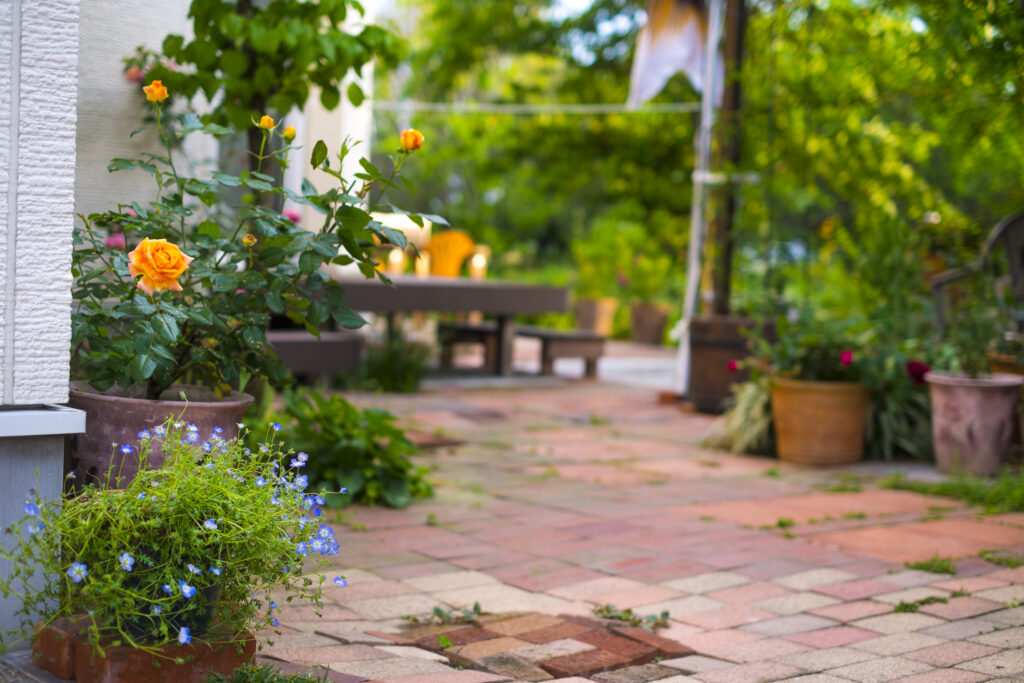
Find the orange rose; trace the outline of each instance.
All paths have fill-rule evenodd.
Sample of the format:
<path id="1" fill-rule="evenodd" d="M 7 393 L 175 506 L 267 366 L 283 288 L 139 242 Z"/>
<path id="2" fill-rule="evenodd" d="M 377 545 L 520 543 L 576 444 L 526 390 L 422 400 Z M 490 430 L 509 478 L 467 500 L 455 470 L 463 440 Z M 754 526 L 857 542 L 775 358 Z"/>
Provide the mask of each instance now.
<path id="1" fill-rule="evenodd" d="M 295 138 L 296 134 L 296 129 L 292 126 L 286 126 L 282 133 L 282 137 L 286 140 L 289 141 Z"/>
<path id="2" fill-rule="evenodd" d="M 140 289 L 150 295 L 155 291 L 164 290 L 183 291 L 177 280 L 187 269 L 193 259 L 183 253 L 177 246 L 162 239 L 153 239 L 145 238 L 129 255 L 129 272 L 133 277 L 142 276 L 138 283 Z"/>
<path id="3" fill-rule="evenodd" d="M 401 147 L 403 151 L 410 152 L 418 149 L 422 147 L 424 141 L 424 137 L 422 133 L 415 129 L 406 129 L 401 132 L 400 139 Z"/>
<path id="4" fill-rule="evenodd" d="M 273 118 L 268 115 L 263 115 L 260 120 L 258 126 L 266 130 L 272 130 L 276 125 Z"/>
<path id="5" fill-rule="evenodd" d="M 154 80 L 153 82 L 143 88 L 145 94 L 148 101 L 156 103 L 162 102 L 168 98 L 168 92 L 161 80 Z"/>

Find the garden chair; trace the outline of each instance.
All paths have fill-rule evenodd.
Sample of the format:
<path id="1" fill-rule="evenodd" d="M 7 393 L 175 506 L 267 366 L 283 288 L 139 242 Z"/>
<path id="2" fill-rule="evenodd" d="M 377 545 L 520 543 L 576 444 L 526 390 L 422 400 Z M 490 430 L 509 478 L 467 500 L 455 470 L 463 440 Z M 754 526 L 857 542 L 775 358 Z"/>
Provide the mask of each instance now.
<path id="1" fill-rule="evenodd" d="M 993 229 L 987 238 L 977 261 L 964 267 L 949 270 L 931 277 L 930 284 L 940 333 L 945 332 L 946 316 L 951 306 L 954 284 L 979 272 L 987 266 L 995 249 L 1002 245 L 1009 263 L 1009 283 L 1002 277 L 996 286 L 1001 290 L 1008 284 L 1014 300 L 1020 304 L 1024 304 L 1024 211 L 1019 211 L 1001 220 Z M 1019 329 L 1022 322 L 1022 312 L 1018 311 L 1016 323 Z"/>
<path id="2" fill-rule="evenodd" d="M 465 232 L 454 230 L 447 230 L 433 235 L 426 249 L 431 258 L 431 273 L 438 276 L 453 277 L 459 276 L 463 262 L 474 252 L 474 242 Z"/>

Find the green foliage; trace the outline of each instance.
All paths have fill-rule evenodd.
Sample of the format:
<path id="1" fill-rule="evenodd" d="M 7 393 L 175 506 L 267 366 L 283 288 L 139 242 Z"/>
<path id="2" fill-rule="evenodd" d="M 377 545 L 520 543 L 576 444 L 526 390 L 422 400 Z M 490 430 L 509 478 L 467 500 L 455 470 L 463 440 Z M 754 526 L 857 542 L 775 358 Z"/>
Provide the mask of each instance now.
<path id="1" fill-rule="evenodd" d="M 1006 551 L 986 549 L 979 552 L 979 557 L 992 564 L 1010 569 L 1015 569 L 1024 566 L 1024 555 L 1020 555 L 1006 554 Z"/>
<path id="2" fill-rule="evenodd" d="M 860 492 L 863 489 L 862 478 L 855 474 L 848 472 L 844 472 L 839 474 L 838 478 L 829 483 L 818 487 L 823 491 L 831 493 Z"/>
<path id="3" fill-rule="evenodd" d="M 362 390 L 404 393 L 416 393 L 422 381 L 429 372 L 429 361 L 432 354 L 432 347 L 421 343 L 407 342 L 398 335 L 387 340 L 383 345 L 375 345 L 368 348 L 366 357 L 355 380 L 349 382 Z"/>
<path id="4" fill-rule="evenodd" d="M 763 338 L 756 341 L 754 357 L 750 362 L 760 370 L 775 375 L 810 381 L 831 381 L 854 382 L 859 381 L 864 373 L 865 364 L 862 357 L 864 342 L 850 331 L 850 323 L 818 318 L 808 311 L 803 311 L 794 323 L 780 317 L 777 323 L 777 341 L 773 343 Z"/>
<path id="5" fill-rule="evenodd" d="M 956 568 L 952 558 L 940 557 L 937 554 L 930 559 L 916 562 L 905 562 L 904 566 L 909 569 L 913 569 L 927 572 L 956 575 Z"/>
<path id="6" fill-rule="evenodd" d="M 881 487 L 954 498 L 982 508 L 987 512 L 991 513 L 1024 511 L 1024 472 L 1016 472 L 1007 467 L 994 479 L 979 478 L 968 474 L 956 474 L 941 482 L 926 482 L 909 480 L 905 475 L 898 473 L 880 482 Z"/>
<path id="7" fill-rule="evenodd" d="M 48 624 L 59 617 L 86 614 L 87 638 L 99 648 L 120 644 L 151 650 L 178 640 L 183 628 L 189 628 L 194 641 L 224 642 L 245 630 L 270 627 L 276 618 L 267 593 L 285 592 L 289 603 L 298 598 L 320 606 L 322 576 L 308 575 L 301 558 L 316 551 L 325 556 L 338 552 L 332 530 L 307 516 L 316 501 L 305 492 L 301 475 L 279 470 L 280 449 L 273 441 L 251 452 L 236 440 L 225 442 L 215 433 L 199 443 L 181 423 L 169 422 L 140 435 L 137 456 L 122 445 L 123 457 L 138 458 L 143 467 L 132 481 L 119 481 L 117 490 L 88 486 L 78 496 L 43 504 L 33 490 L 25 506 L 26 516 L 7 530 L 15 541 L 0 548 L 0 558 L 12 562 L 10 575 L 0 578 L 0 594 L 21 598 L 22 627 L 26 632 L 39 617 Z M 167 458 L 161 469 L 146 468 L 148 457 L 159 446 Z M 327 564 L 322 558 L 310 563 L 314 572 Z"/>
<path id="8" fill-rule="evenodd" d="M 321 0 L 312 3 L 299 0 L 274 0 L 268 3 L 246 0 L 193 0 L 188 14 L 192 20 L 190 40 L 172 33 L 163 40 L 162 57 L 146 75 L 147 80 L 162 79 L 169 89 L 190 99 L 200 93 L 214 105 L 208 120 L 243 131 L 256 117 L 273 112 L 282 117 L 295 107 L 303 107 L 314 88 L 319 89 L 321 104 L 332 110 L 341 102 L 340 81 L 350 73 L 359 74 L 374 58 L 392 66 L 404 53 L 402 41 L 380 27 L 365 24 L 356 35 L 346 32 L 343 21 L 357 21 L 363 11 L 359 3 L 348 0 Z M 363 97 L 357 86 L 346 94 L 356 106 Z"/>
<path id="9" fill-rule="evenodd" d="M 235 175 L 217 172 L 208 178 L 188 177 L 178 171 L 187 165 L 172 159 L 171 149 L 189 134 L 200 132 L 220 136 L 226 131 L 218 125 L 201 123 L 194 115 L 172 117 L 162 103 L 153 107 L 165 154 L 112 160 L 110 171 L 140 170 L 153 176 L 156 196 L 151 202 L 125 201 L 114 211 L 88 216 L 74 234 L 73 272 L 72 363 L 74 375 L 101 391 L 141 384 L 147 398 L 156 398 L 173 383 L 185 381 L 205 385 L 219 392 L 258 376 L 280 385 L 287 377 L 283 366 L 266 342 L 265 332 L 270 315 L 285 315 L 314 334 L 329 320 L 352 329 L 366 322 L 345 305 L 343 289 L 320 267 L 325 264 L 357 264 L 364 276 L 388 279 L 376 269 L 371 253 L 376 240 L 405 246 L 404 236 L 373 221 L 363 199 L 370 186 L 392 187 L 408 154 L 400 153 L 388 174 L 365 162 L 364 172 L 347 181 L 335 169 L 350 151 L 346 141 L 334 161 L 320 158 L 314 166 L 337 184 L 320 195 L 307 182 L 301 194 L 279 186 L 259 168 L 271 158 L 286 166 L 293 146 L 265 153 L 265 143 L 281 134 L 275 129 L 256 128 L 262 137 L 256 171 Z M 167 239 L 193 260 L 178 281 L 183 292 L 158 290 L 146 295 L 129 270 L 129 255 L 123 252 L 145 239 Z M 265 194 L 313 207 L 325 217 L 319 229 L 304 229 L 259 201 Z M 244 188 L 244 205 L 231 209 L 223 199 L 227 189 Z M 123 236 L 120 248 L 105 246 L 105 238 L 116 230 Z"/>
<path id="10" fill-rule="evenodd" d="M 601 618 L 622 621 L 634 627 L 641 627 L 652 632 L 659 628 L 667 627 L 670 616 L 669 611 L 663 611 L 658 615 L 651 615 L 641 616 L 634 613 L 632 609 L 619 609 L 610 603 L 593 608 L 592 613 Z"/>
<path id="11" fill-rule="evenodd" d="M 479 602 L 474 602 L 472 608 L 463 608 L 459 610 L 447 610 L 437 606 L 434 607 L 430 616 L 425 622 L 418 617 L 412 616 L 401 617 L 413 624 L 420 624 L 422 623 L 444 625 L 451 624 L 479 624 L 479 618 L 485 614 L 482 610 Z"/>
<path id="12" fill-rule="evenodd" d="M 948 604 L 948 598 L 933 596 L 929 596 L 924 598 L 909 602 L 901 600 L 893 609 L 894 612 L 901 613 L 916 613 L 921 606 L 932 604 Z"/>
<path id="13" fill-rule="evenodd" d="M 211 673 L 207 679 L 207 683 L 324 683 L 329 673 L 325 668 L 323 674 L 318 675 L 298 673 L 287 675 L 269 665 L 244 664 L 229 675 L 225 675 L 215 672 Z"/>
<path id="14" fill-rule="evenodd" d="M 284 426 L 291 446 L 297 451 L 309 454 L 306 470 L 312 488 L 322 490 L 330 507 L 342 507 L 353 501 L 371 505 L 379 503 L 396 508 L 406 508 L 414 499 L 429 497 L 434 492 L 426 478 L 427 469 L 411 462 L 409 457 L 416 452 L 416 447 L 395 424 L 396 418 L 385 410 L 370 408 L 360 410 L 339 395 L 323 396 L 311 390 L 297 390 L 282 394 L 282 410 L 264 416 L 253 428 L 253 434 L 265 433 L 270 425 L 276 422 Z M 347 496 L 340 493 L 347 488 Z"/>

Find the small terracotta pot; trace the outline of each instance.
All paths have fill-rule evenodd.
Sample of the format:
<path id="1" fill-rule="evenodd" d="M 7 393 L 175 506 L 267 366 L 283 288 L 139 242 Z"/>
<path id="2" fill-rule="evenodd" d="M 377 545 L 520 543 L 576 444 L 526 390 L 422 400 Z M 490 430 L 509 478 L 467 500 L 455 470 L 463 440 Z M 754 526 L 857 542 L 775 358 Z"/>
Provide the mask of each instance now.
<path id="1" fill-rule="evenodd" d="M 863 454 L 863 438 L 870 402 L 870 392 L 862 384 L 853 382 L 817 382 L 775 377 L 772 384 L 772 413 L 776 436 L 777 452 L 780 460 L 798 464 L 819 465 L 840 465 L 859 461 Z"/>
<path id="2" fill-rule="evenodd" d="M 185 402 L 178 400 L 154 400 L 107 395 L 94 390 L 84 382 L 72 382 L 68 406 L 86 411 L 86 432 L 71 438 L 69 471 L 75 472 L 76 488 L 97 480 L 107 486 L 123 486 L 137 474 L 140 465 L 138 451 L 123 456 L 115 447 L 126 443 L 137 448 L 139 431 L 161 424 L 171 416 L 197 425 L 201 438 L 208 439 L 216 425 L 224 430 L 222 437 L 228 440 L 238 435 L 238 423 L 254 399 L 248 394 L 233 393 L 224 400 L 200 400 Z M 163 395 L 177 396 L 179 390 L 201 399 L 208 390 L 190 385 L 175 385 Z M 150 467 L 160 467 L 165 459 L 157 439 L 146 463 Z"/>
<path id="3" fill-rule="evenodd" d="M 591 331 L 602 336 L 608 337 L 612 336 L 614 317 L 619 304 L 617 299 L 609 297 L 594 299 L 583 298 L 577 299 L 574 305 L 574 312 L 578 329 Z"/>
<path id="4" fill-rule="evenodd" d="M 976 378 L 932 372 L 925 375 L 931 393 L 934 448 L 937 468 L 942 472 L 959 471 L 981 476 L 996 474 L 1006 464 L 1013 433 L 1015 411 L 1020 395 L 1024 377 L 1000 373 Z"/>
<path id="5" fill-rule="evenodd" d="M 630 310 L 631 326 L 631 341 L 638 343 L 656 345 L 661 345 L 663 341 L 664 330 L 668 317 L 668 307 L 661 304 L 642 303 L 632 305 Z"/>

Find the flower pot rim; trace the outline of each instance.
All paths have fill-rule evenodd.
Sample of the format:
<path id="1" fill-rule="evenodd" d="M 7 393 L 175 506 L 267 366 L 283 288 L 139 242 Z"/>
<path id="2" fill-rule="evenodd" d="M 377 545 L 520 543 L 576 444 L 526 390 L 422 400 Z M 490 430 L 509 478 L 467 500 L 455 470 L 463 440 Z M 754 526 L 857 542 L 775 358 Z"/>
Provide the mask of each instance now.
<path id="1" fill-rule="evenodd" d="M 857 381 L 836 381 L 808 380 L 798 379 L 777 375 L 772 375 L 771 379 L 773 386 L 800 388 L 811 390 L 824 391 L 836 391 L 858 389 L 862 389 L 867 391 L 867 387 L 861 382 Z"/>
<path id="2" fill-rule="evenodd" d="M 142 402 L 156 406 L 165 405 L 191 406 L 198 408 L 213 406 L 223 406 L 227 404 L 249 404 L 254 402 L 255 398 L 248 393 L 233 391 L 223 399 L 214 401 L 192 401 L 153 399 L 148 399 L 140 397 L 130 397 L 110 395 L 99 391 L 93 388 L 84 380 L 70 382 L 70 394 L 82 397 L 93 397 L 115 403 L 131 403 L 135 404 Z M 197 387 L 200 385 L 175 384 L 174 387 Z"/>
<path id="3" fill-rule="evenodd" d="M 989 388 L 1020 387 L 1024 382 L 1024 376 L 1005 373 L 990 373 L 971 378 L 962 374 L 937 371 L 929 371 L 924 376 L 925 381 L 930 384 L 950 386 Z"/>

